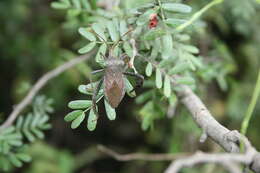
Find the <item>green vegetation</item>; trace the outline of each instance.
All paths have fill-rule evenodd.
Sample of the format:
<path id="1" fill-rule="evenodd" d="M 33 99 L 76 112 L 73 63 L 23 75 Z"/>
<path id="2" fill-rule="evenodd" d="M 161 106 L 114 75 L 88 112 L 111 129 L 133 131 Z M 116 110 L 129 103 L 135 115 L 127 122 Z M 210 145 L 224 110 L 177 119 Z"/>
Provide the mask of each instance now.
<path id="1" fill-rule="evenodd" d="M 95 51 L 95 55 L 86 62 L 79 64 L 52 80 L 48 84 L 33 100 L 32 105 L 27 107 L 10 127 L 3 129 L 0 133 L 0 172 L 58 173 L 97 172 L 120 172 L 124 173 L 137 172 L 163 172 L 168 165 L 168 162 L 119 162 L 107 158 L 96 149 L 97 144 L 107 145 L 124 152 L 171 153 L 194 152 L 199 149 L 204 151 L 217 152 L 221 150 L 210 142 L 199 144 L 199 138 L 202 132 L 196 125 L 185 108 L 180 102 L 175 92 L 180 90 L 179 84 L 188 85 L 196 92 L 219 122 L 230 129 L 241 129 L 242 133 L 247 135 L 257 149 L 260 145 L 259 135 L 260 105 L 258 99 L 260 87 L 260 32 L 259 27 L 260 5 L 258 0 L 215 0 L 209 1 L 201 0 L 193 1 L 171 0 L 124 0 L 120 1 L 86 0 L 61 0 L 45 1 L 21 0 L 17 1 L 3 0 L 0 3 L 0 19 L 3 23 L 0 29 L 0 58 L 1 84 L 0 125 L 6 120 L 12 110 L 30 90 L 38 78 L 50 70 L 80 55 Z M 112 108 L 106 97 L 103 83 L 97 94 L 97 104 L 98 116 L 95 112 L 92 97 L 104 73 L 91 74 L 91 71 L 107 67 L 105 58 L 110 51 L 117 60 L 123 54 L 127 55 L 127 72 L 138 73 L 145 76 L 143 86 L 132 92 L 133 88 L 139 82 L 132 76 L 124 76 L 123 80 L 126 93 L 118 108 Z M 202 172 L 223 172 L 223 168 L 206 165 L 193 169 L 186 169 L 182 171 L 191 173 Z"/>

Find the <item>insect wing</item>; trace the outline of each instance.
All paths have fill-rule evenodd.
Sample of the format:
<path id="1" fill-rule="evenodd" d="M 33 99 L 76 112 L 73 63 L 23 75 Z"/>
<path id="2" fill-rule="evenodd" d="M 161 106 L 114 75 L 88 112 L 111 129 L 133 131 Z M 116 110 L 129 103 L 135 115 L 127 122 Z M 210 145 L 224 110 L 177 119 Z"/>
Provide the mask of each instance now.
<path id="1" fill-rule="evenodd" d="M 104 80 L 105 91 L 105 95 L 108 101 L 108 102 L 111 106 L 111 107 L 115 108 L 118 106 L 125 94 L 124 83 L 123 74 L 116 69 L 112 69 L 108 68 L 105 73 Z"/>

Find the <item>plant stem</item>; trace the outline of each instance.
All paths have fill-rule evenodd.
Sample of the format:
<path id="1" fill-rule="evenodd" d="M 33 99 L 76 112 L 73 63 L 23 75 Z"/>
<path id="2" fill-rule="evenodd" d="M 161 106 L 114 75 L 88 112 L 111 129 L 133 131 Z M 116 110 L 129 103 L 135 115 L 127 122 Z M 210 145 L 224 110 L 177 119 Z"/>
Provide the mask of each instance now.
<path id="1" fill-rule="evenodd" d="M 258 97 L 260 94 L 260 71 L 259 69 L 258 76 L 258 77 L 255 87 L 252 98 L 251 99 L 250 103 L 247 110 L 246 114 L 242 123 L 241 132 L 244 135 L 246 135 L 247 130 L 249 123 L 250 120 L 252 116 L 252 114 L 254 110 L 255 106 L 257 102 Z"/>
<path id="2" fill-rule="evenodd" d="M 259 69 L 258 76 L 258 77 L 252 97 L 246 113 L 244 119 L 242 123 L 241 130 L 241 134 L 246 135 L 250 120 L 252 116 L 252 114 L 254 110 L 255 106 L 257 102 L 258 97 L 260 94 L 260 71 Z M 240 146 L 240 151 L 242 152 L 244 149 L 244 145 L 242 142 Z"/>
<path id="3" fill-rule="evenodd" d="M 162 0 L 157 0 L 158 3 L 160 8 L 162 20 L 165 21 L 165 16 L 162 8 L 161 1 Z"/>
<path id="4" fill-rule="evenodd" d="M 176 28 L 177 31 L 181 31 L 186 28 L 186 27 L 190 25 L 196 20 L 205 12 L 210 8 L 213 6 L 223 2 L 225 0 L 213 0 L 213 1 L 209 3 L 200 10 L 194 14 L 193 15 L 189 20 Z"/>

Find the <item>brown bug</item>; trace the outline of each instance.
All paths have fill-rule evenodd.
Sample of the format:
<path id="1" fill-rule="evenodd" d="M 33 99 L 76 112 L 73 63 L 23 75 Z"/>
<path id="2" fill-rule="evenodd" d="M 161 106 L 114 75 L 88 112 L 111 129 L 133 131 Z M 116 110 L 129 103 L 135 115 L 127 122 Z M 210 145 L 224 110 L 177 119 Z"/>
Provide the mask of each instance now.
<path id="1" fill-rule="evenodd" d="M 133 89 L 131 92 L 142 85 L 144 78 L 143 76 L 137 73 L 126 72 L 126 70 L 128 66 L 129 58 L 126 54 L 122 54 L 119 58 L 113 56 L 113 50 L 118 43 L 119 45 L 119 41 L 117 41 L 109 51 L 108 57 L 102 54 L 100 55 L 104 58 L 105 62 L 105 66 L 104 69 L 97 70 L 91 73 L 94 74 L 100 72 L 104 72 L 104 76 L 102 78 L 98 83 L 97 86 L 94 91 L 92 99 L 93 110 L 96 115 L 98 114 L 96 108 L 97 95 L 98 95 L 100 88 L 101 90 L 102 83 L 104 83 L 104 92 L 105 98 L 108 102 L 112 108 L 117 108 L 119 104 L 123 98 L 125 94 L 125 86 L 124 77 L 125 75 L 129 75 L 134 77 L 138 79 L 137 84 Z"/>

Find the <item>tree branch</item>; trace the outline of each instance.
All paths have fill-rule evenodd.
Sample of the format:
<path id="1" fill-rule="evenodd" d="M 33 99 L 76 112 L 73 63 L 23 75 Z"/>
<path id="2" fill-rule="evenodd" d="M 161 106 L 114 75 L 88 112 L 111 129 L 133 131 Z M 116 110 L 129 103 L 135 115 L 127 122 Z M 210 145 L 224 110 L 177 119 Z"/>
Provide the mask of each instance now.
<path id="1" fill-rule="evenodd" d="M 240 163 L 247 165 L 251 164 L 255 155 L 257 155 L 257 151 L 255 149 L 248 140 L 248 139 L 236 131 L 234 131 L 233 135 L 234 135 L 243 141 L 246 147 L 246 152 L 244 153 L 223 153 L 213 154 L 198 152 L 192 156 L 185 158 L 179 159 L 175 161 L 166 169 L 165 173 L 176 173 L 183 167 L 191 167 L 197 164 L 204 163 L 214 163 L 219 164 L 221 165 L 232 173 L 241 173 L 241 171 L 237 164 Z"/>
<path id="2" fill-rule="evenodd" d="M 235 131 L 231 131 L 222 125 L 217 121 L 215 120 L 209 111 L 200 99 L 188 86 L 184 85 L 177 85 L 181 87 L 181 89 L 175 92 L 177 95 L 179 99 L 189 111 L 194 120 L 197 124 L 204 132 L 208 136 L 222 147 L 228 152 L 237 153 L 240 151 L 239 148 L 239 144 L 242 135 L 239 132 Z M 259 152 L 256 151 L 252 157 L 252 158 L 249 163 L 245 164 L 248 165 L 255 173 L 260 173 L 260 156 Z M 171 171 L 167 171 L 167 173 L 169 172 Z"/>
<path id="3" fill-rule="evenodd" d="M 238 153 L 240 150 L 239 144 L 241 139 L 239 138 L 243 135 L 236 131 L 231 131 L 222 125 L 214 118 L 201 100 L 191 89 L 191 88 L 186 85 L 177 84 L 176 79 L 180 77 L 174 74 L 171 79 L 172 84 L 179 87 L 179 89 L 175 91 L 179 99 L 184 106 L 189 110 L 190 114 L 198 126 L 203 129 L 203 134 L 200 140 L 205 141 L 207 137 L 209 137 L 223 148 L 228 152 L 234 153 Z M 260 173 L 260 153 L 256 151 L 251 162 L 248 166 L 256 173 Z M 160 69 L 156 63 L 145 57 L 139 54 L 143 60 L 151 63 L 155 68 L 159 68 L 163 75 L 168 75 L 164 69 Z"/>
<path id="4" fill-rule="evenodd" d="M 154 161 L 169 161 L 174 160 L 179 158 L 183 158 L 183 157 L 188 155 L 188 153 L 184 153 L 170 154 L 160 154 L 162 153 L 154 154 L 137 153 L 125 154 L 121 154 L 114 151 L 102 145 L 98 145 L 98 150 L 110 156 L 119 161 L 128 161 L 137 160 Z"/>
<path id="5" fill-rule="evenodd" d="M 88 54 L 77 57 L 50 71 L 43 75 L 35 84 L 26 96 L 18 105 L 14 106 L 14 109 L 8 117 L 6 121 L 0 126 L 0 131 L 12 125 L 13 123 L 19 115 L 24 109 L 27 106 L 32 102 L 32 100 L 37 93 L 38 93 L 40 89 L 44 87 L 48 81 L 62 73 L 67 70 L 84 61 L 91 57 L 94 53 L 96 51 L 93 51 Z"/>

